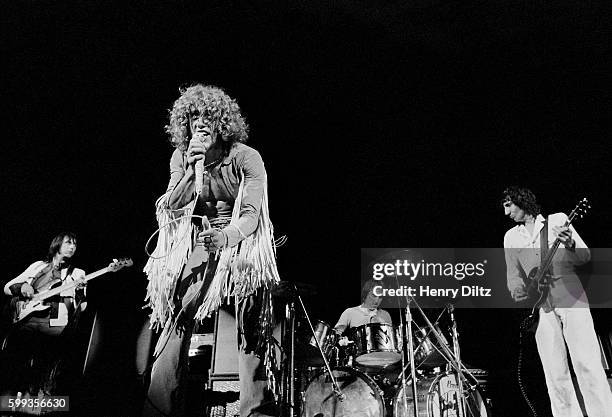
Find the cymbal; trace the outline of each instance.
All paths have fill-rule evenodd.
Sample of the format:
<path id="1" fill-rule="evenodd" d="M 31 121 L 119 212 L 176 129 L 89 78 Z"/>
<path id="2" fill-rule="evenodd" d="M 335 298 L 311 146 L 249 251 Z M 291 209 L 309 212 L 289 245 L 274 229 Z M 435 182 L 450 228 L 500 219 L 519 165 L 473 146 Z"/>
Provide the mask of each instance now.
<path id="1" fill-rule="evenodd" d="M 292 298 L 298 295 L 305 296 L 315 295 L 317 291 L 315 286 L 311 284 L 297 282 L 285 281 L 280 281 L 276 286 L 272 288 L 272 295 L 276 297 L 287 298 Z"/>

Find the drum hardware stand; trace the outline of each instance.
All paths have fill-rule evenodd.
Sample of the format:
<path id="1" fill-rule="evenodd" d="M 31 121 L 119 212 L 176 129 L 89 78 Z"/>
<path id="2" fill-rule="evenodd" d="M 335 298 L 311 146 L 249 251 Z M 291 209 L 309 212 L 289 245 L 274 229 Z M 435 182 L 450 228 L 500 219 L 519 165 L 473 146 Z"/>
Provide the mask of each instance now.
<path id="1" fill-rule="evenodd" d="M 405 311 L 405 318 L 407 327 L 406 331 L 408 336 L 401 340 L 407 340 L 410 366 L 411 370 L 412 389 L 413 399 L 413 409 L 414 417 L 418 417 L 418 402 L 417 383 L 413 341 L 412 328 L 412 315 L 410 309 L 410 300 L 407 300 L 407 305 Z M 403 387 L 406 387 L 406 379 L 404 370 L 404 365 L 403 363 L 401 375 Z M 403 395 L 404 406 L 408 409 L 406 391 L 404 388 Z M 404 355 L 402 355 L 402 362 L 404 358 Z M 404 326 L 402 326 L 403 330 Z"/>
<path id="2" fill-rule="evenodd" d="M 414 417 L 418 417 L 418 403 L 417 382 L 413 340 L 412 327 L 412 323 L 413 321 L 410 306 L 411 301 L 417 302 L 412 297 L 408 298 L 406 295 L 406 301 L 405 316 L 406 326 L 402 326 L 401 330 L 407 332 L 401 340 L 406 341 L 409 358 L 408 357 L 411 371 L 413 402 L 413 409 Z M 405 367 L 407 366 L 404 361 L 404 356 L 403 352 L 401 356 L 402 364 L 402 370 L 400 374 L 402 382 L 402 386 L 406 387 Z M 403 400 L 407 411 L 408 407 L 406 391 L 404 387 L 403 392 Z M 398 278 L 395 275 L 396 282 L 399 286 Z M 402 316 L 400 313 L 400 323 Z M 401 308 L 399 304 L 399 298 L 398 301 L 398 306 Z"/>
<path id="3" fill-rule="evenodd" d="M 282 405 L 279 413 L 281 417 L 293 417 L 297 415 L 295 396 L 295 352 L 296 342 L 295 338 L 296 330 L 296 307 L 295 298 L 298 299 L 303 310 L 312 333 L 318 349 L 323 359 L 326 370 L 330 376 L 334 393 L 341 402 L 345 399 L 333 374 L 328 361 L 322 350 L 303 301 L 299 293 L 296 285 L 292 282 L 291 291 L 292 295 L 286 304 L 285 313 L 285 320 L 283 324 L 282 335 L 283 344 L 289 345 L 289 352 L 282 350 L 284 357 L 282 361 L 284 368 L 282 372 Z M 286 334 L 289 329 L 290 333 Z"/>
<path id="4" fill-rule="evenodd" d="M 413 299 L 414 303 L 421 313 L 427 324 L 430 329 L 430 332 L 435 336 L 442 351 L 438 350 L 447 361 L 455 370 L 459 378 L 463 378 L 464 382 L 470 387 L 470 391 L 475 389 L 478 384 L 477 380 L 474 376 L 465 366 L 462 362 L 457 360 L 455 353 L 452 352 L 445 342 L 444 338 L 439 333 L 435 327 L 428 318 L 415 300 Z M 464 374 L 464 373 L 469 375 L 477 384 L 475 385 L 470 384 Z M 458 347 L 458 338 L 455 345 Z M 453 340 L 454 346 L 455 344 L 455 340 Z M 456 323 L 454 323 L 455 327 Z"/>
<path id="5" fill-rule="evenodd" d="M 317 348 L 324 362 L 324 366 L 330 377 L 332 384 L 332 388 L 334 393 L 339 401 L 344 401 L 346 396 L 342 392 L 332 371 L 326 356 L 324 353 L 316 336 L 316 333 L 313 326 L 302 299 L 296 289 L 296 294 L 299 302 L 300 302 L 310 329 L 317 346 Z M 294 336 L 291 337 L 295 340 Z"/>
<path id="6" fill-rule="evenodd" d="M 443 352 L 438 349 L 434 344 L 434 347 L 443 357 L 447 362 L 451 362 L 449 356 L 447 356 L 447 352 Z M 419 343 L 415 350 L 416 352 L 418 349 L 424 341 L 428 338 L 431 331 L 423 335 L 423 341 L 419 341 Z M 410 364 L 405 365 L 402 360 L 402 373 L 405 372 Z M 433 325 L 434 327 L 436 326 L 445 310 L 438 316 L 438 317 Z M 422 331 L 426 330 L 424 328 L 420 328 L 417 324 L 417 330 Z M 400 314 L 400 320 L 402 316 Z M 400 376 L 402 375 L 401 373 Z M 398 378 L 399 380 L 399 375 Z"/>
<path id="7" fill-rule="evenodd" d="M 452 335 L 453 345 L 455 364 L 455 368 L 457 369 L 458 377 L 457 386 L 458 384 L 458 394 L 460 398 L 460 415 L 465 415 L 466 405 L 466 399 L 463 390 L 463 382 L 460 375 L 461 375 L 462 363 L 460 358 L 459 335 L 457 330 L 457 326 L 456 321 L 454 315 L 454 307 L 452 303 L 449 303 L 447 308 L 449 312 L 452 324 Z"/>
<path id="8" fill-rule="evenodd" d="M 463 390 L 463 382 L 469 387 L 469 391 L 473 391 L 478 385 L 477 379 L 474 376 L 463 364 L 460 359 L 459 342 L 458 334 L 453 312 L 455 307 L 451 305 L 446 307 L 451 315 L 453 339 L 453 344 L 454 352 L 452 352 L 445 342 L 444 338 L 442 337 L 413 297 L 406 297 L 407 305 L 406 309 L 407 313 L 406 315 L 409 327 L 409 343 L 411 343 L 412 337 L 408 311 L 410 302 L 414 302 L 415 306 L 420 312 L 427 324 L 437 341 L 442 350 L 440 353 L 455 370 L 457 374 L 457 381 L 461 406 L 460 415 L 463 416 L 466 409 L 465 404 L 465 394 Z M 413 360 L 414 350 L 412 344 L 408 349 L 412 357 L 411 362 L 413 365 L 411 371 L 413 374 L 415 368 Z M 416 389 L 416 382 L 413 375 L 413 398 L 415 403 L 417 398 Z M 472 380 L 476 382 L 476 385 L 470 384 L 464 372 L 470 376 Z M 404 390 L 404 397 L 406 396 L 406 390 Z M 414 406 L 415 412 L 418 407 Z M 406 398 L 404 400 L 406 404 Z"/>
<path id="9" fill-rule="evenodd" d="M 285 313 L 286 320 L 283 326 L 282 338 L 284 343 L 288 342 L 289 346 L 289 356 L 287 357 L 286 352 L 283 361 L 285 364 L 282 380 L 282 404 L 288 405 L 290 411 L 288 417 L 291 417 L 295 415 L 295 399 L 294 395 L 295 391 L 294 386 L 295 376 L 294 372 L 295 368 L 295 301 L 292 299 L 286 304 Z M 282 407 L 281 416 L 285 414 L 286 407 Z M 289 327 L 289 337 L 287 337 L 287 327 Z M 290 366 L 286 366 L 288 360 Z"/>

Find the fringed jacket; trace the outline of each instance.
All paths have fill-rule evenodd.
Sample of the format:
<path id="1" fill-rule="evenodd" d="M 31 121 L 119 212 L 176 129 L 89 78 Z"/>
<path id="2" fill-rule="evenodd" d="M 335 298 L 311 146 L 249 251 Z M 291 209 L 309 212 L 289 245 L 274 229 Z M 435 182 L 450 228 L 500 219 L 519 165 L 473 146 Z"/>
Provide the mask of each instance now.
<path id="1" fill-rule="evenodd" d="M 234 296 L 240 299 L 249 295 L 258 288 L 280 280 L 276 266 L 273 230 L 268 211 L 266 171 L 260 155 L 255 149 L 241 143 L 235 143 L 221 162 L 205 172 L 202 193 L 195 195 L 185 207 L 174 210 L 169 208 L 168 201 L 170 195 L 187 171 L 187 158 L 185 153 L 176 148 L 170 160 L 170 179 L 166 192 L 157 202 L 157 216 L 160 229 L 156 248 L 144 269 L 149 279 L 147 295 L 148 305 L 152 308 L 151 325 L 155 327 L 163 326 L 171 313 L 173 305 L 172 295 L 182 267 L 192 252 L 196 232 L 191 220 L 194 213 L 206 215 L 209 219 L 221 216 L 231 217 L 231 222 L 223 229 L 228 238 L 228 246 L 221 251 L 216 274 L 195 317 L 202 318 L 213 312 L 221 303 L 223 298 Z"/>

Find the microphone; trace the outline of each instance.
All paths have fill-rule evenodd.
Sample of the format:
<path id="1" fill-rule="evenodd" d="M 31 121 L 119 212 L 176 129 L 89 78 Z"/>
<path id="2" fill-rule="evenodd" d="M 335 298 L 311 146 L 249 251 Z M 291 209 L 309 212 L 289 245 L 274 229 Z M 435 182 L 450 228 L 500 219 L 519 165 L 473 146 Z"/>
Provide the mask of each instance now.
<path id="1" fill-rule="evenodd" d="M 195 190 L 197 194 L 201 194 L 201 193 L 203 189 L 203 174 L 204 168 L 203 159 L 201 159 L 195 162 Z"/>
<path id="2" fill-rule="evenodd" d="M 204 163 L 204 159 L 196 160 L 195 167 L 195 190 L 197 194 L 201 194 L 203 187 Z M 194 133 L 191 140 L 196 140 L 200 141 L 203 145 L 205 144 L 204 140 L 204 136 L 200 133 Z"/>

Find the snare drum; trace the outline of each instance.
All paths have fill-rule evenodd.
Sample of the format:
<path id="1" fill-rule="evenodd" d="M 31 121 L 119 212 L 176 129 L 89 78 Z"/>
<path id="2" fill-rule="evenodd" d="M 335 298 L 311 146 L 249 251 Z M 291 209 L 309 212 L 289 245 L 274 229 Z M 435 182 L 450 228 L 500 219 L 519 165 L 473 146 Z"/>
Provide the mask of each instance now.
<path id="1" fill-rule="evenodd" d="M 324 416 L 347 417 L 385 417 L 385 407 L 382 392 L 375 382 L 365 374 L 355 369 L 347 367 L 339 367 L 331 370 L 339 386 L 343 397 L 341 402 L 334 392 L 331 378 L 325 369 L 319 371 L 309 383 L 306 389 L 302 394 L 302 410 L 301 417 L 317 417 Z"/>
<path id="2" fill-rule="evenodd" d="M 477 388 L 466 393 L 465 410 L 461 412 L 461 407 L 456 373 L 444 373 L 439 375 L 421 379 L 417 382 L 418 412 L 418 417 L 489 417 L 490 413 Z M 413 397 L 412 384 L 410 380 L 406 387 L 401 387 L 397 392 L 393 401 L 393 417 L 413 417 Z"/>
<path id="3" fill-rule="evenodd" d="M 390 324 L 382 323 L 370 323 L 351 329 L 350 338 L 354 342 L 355 350 L 355 362 L 360 365 L 368 367 L 385 367 L 396 363 L 401 360 L 401 355 L 394 327 Z"/>

